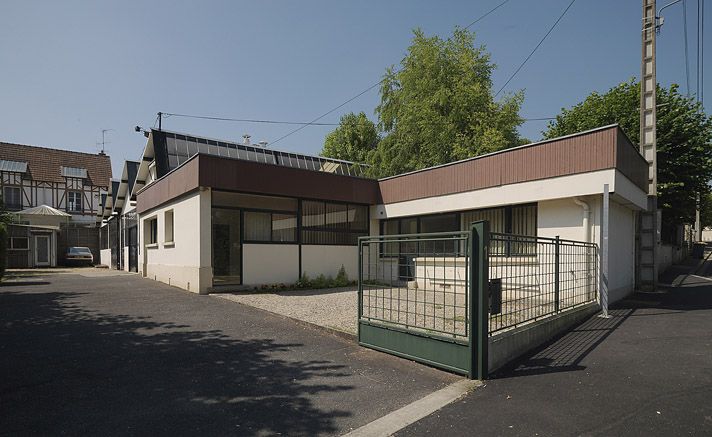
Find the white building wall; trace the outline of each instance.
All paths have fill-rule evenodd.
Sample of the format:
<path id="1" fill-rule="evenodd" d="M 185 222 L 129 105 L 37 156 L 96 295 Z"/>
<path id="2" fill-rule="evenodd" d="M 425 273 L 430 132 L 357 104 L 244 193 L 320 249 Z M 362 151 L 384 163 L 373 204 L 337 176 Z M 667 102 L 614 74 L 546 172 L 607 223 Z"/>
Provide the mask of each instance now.
<path id="1" fill-rule="evenodd" d="M 609 302 L 614 302 L 623 298 L 634 291 L 635 283 L 635 222 L 636 216 L 634 211 L 613 201 L 610 202 L 609 241 L 608 288 Z"/>
<path id="2" fill-rule="evenodd" d="M 321 274 L 325 276 L 335 277 L 342 266 L 344 267 L 349 279 L 354 280 L 358 280 L 358 246 L 324 245 L 302 245 L 302 271 L 308 275 L 312 279 Z"/>
<path id="3" fill-rule="evenodd" d="M 299 247 L 295 244 L 244 244 L 242 255 L 242 267 L 243 285 L 282 284 L 294 284 L 299 278 Z"/>
<path id="4" fill-rule="evenodd" d="M 139 256 L 139 269 L 145 277 L 156 280 L 194 292 L 207 293 L 212 281 L 212 275 L 209 256 L 205 261 L 206 245 L 210 251 L 210 191 L 200 191 L 141 215 L 139 229 L 141 246 Z M 174 225 L 174 243 L 165 242 L 165 212 L 173 209 Z M 147 245 L 148 221 L 156 217 L 158 221 L 158 243 Z M 207 209 L 207 222 L 205 211 Z"/>
<path id="5" fill-rule="evenodd" d="M 100 252 L 100 264 L 111 267 L 111 249 L 101 249 Z"/>

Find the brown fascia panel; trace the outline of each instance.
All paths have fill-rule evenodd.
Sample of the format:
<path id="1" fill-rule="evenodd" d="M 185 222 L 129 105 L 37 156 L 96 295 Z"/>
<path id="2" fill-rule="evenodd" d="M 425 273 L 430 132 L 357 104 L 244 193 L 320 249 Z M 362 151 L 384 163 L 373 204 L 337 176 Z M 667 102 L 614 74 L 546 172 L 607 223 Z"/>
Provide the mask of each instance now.
<path id="1" fill-rule="evenodd" d="M 498 186 L 590 172 L 612 168 L 616 168 L 642 189 L 646 191 L 647 164 L 616 124 L 607 127 L 548 141 L 540 142 L 433 168 L 380 180 L 379 185 L 383 203 L 392 203 L 471 191 Z"/>
<path id="2" fill-rule="evenodd" d="M 163 204 L 182 195 L 199 188 L 198 179 L 199 168 L 197 156 L 196 156 L 162 178 L 154 182 L 140 190 L 137 195 L 137 200 L 136 211 L 140 214 Z"/>
<path id="3" fill-rule="evenodd" d="M 338 175 L 331 173 L 308 170 L 207 155 L 198 155 L 199 167 L 199 183 L 201 187 L 210 187 L 214 189 L 269 195 L 358 203 L 370 205 L 380 203 L 380 199 L 377 181 L 363 178 Z"/>

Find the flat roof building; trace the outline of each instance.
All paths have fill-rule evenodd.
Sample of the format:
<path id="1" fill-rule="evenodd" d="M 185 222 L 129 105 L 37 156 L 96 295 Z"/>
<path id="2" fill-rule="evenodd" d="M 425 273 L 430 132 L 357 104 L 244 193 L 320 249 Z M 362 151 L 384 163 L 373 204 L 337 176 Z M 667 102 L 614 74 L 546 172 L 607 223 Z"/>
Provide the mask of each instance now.
<path id="1" fill-rule="evenodd" d="M 277 151 L 252 145 L 226 142 L 160 130 L 151 131 L 132 186 L 125 195 L 136 199 L 135 212 L 138 216 L 137 270 L 145 276 L 199 293 L 230 287 L 297 282 L 301 275 L 336 275 L 342 265 L 353 280 L 358 276 L 358 237 L 368 235 L 436 232 L 465 229 L 472 221 L 488 219 L 494 232 L 561 238 L 599 243 L 602 220 L 608 220 L 610 232 L 609 291 L 612 301 L 622 297 L 635 288 L 635 236 L 638 211 L 646 207 L 648 164 L 616 124 L 569 136 L 557 138 L 379 180 L 365 178 L 363 165 L 331 159 Z M 612 195 L 608 216 L 603 217 L 602 202 L 605 185 Z"/>

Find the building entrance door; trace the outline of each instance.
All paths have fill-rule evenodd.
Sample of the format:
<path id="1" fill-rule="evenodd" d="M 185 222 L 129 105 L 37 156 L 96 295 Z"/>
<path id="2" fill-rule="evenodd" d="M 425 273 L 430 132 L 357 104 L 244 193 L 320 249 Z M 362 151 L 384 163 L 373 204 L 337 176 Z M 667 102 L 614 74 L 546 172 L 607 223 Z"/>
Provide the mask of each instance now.
<path id="1" fill-rule="evenodd" d="M 241 238 L 241 214 L 239 210 L 231 209 L 224 209 L 212 208 L 212 253 L 213 285 L 237 285 L 241 284 L 242 251 Z"/>
<path id="2" fill-rule="evenodd" d="M 34 239 L 35 243 L 35 266 L 50 266 L 51 261 L 50 252 L 50 235 L 35 235 Z"/>

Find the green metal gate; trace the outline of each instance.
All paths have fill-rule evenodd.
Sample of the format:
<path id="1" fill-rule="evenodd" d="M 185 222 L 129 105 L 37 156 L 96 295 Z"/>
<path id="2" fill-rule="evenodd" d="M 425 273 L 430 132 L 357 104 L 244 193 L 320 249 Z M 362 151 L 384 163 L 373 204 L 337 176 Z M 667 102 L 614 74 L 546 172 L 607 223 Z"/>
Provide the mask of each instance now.
<path id="1" fill-rule="evenodd" d="M 474 380 L 487 378 L 488 304 L 488 259 L 489 227 L 486 221 L 474 222 L 468 231 L 359 237 L 358 341 L 361 345 L 466 375 Z"/>

